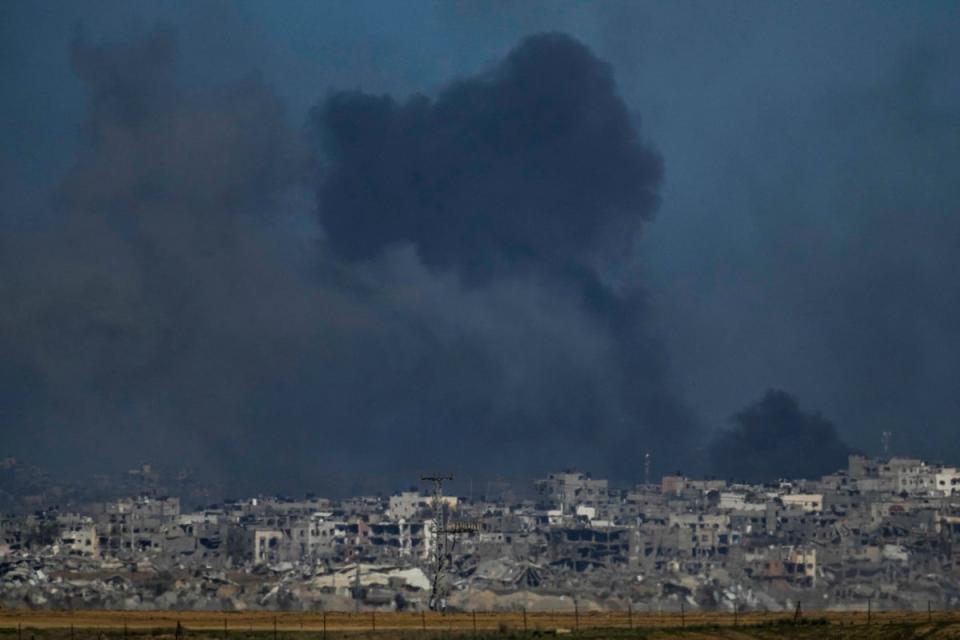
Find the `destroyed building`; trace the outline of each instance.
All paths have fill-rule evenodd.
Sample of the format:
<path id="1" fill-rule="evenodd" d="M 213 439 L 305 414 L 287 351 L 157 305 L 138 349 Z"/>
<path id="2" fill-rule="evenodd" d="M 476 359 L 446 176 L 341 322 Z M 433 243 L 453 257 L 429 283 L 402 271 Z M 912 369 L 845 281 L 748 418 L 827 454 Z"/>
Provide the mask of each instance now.
<path id="1" fill-rule="evenodd" d="M 534 499 L 432 497 L 412 489 L 389 496 L 356 496 L 346 499 L 259 497 L 184 510 L 179 499 L 151 493 L 63 509 L 52 506 L 0 517 L 0 605 L 11 607 L 66 607 L 268 609 L 415 609 L 427 606 L 438 544 L 444 543 L 451 606 L 467 608 L 563 607 L 574 598 L 600 608 L 651 607 L 781 610 L 800 600 L 833 609 L 859 609 L 867 605 L 904 609 L 953 606 L 960 598 L 960 470 L 911 458 L 874 459 L 854 455 L 847 466 L 821 478 L 784 480 L 770 485 L 731 484 L 672 475 L 656 483 L 617 488 L 578 470 L 556 473 L 534 483 Z M 446 532 L 437 533 L 434 504 L 443 509 Z M 144 467 L 134 479 L 146 483 L 154 472 Z"/>

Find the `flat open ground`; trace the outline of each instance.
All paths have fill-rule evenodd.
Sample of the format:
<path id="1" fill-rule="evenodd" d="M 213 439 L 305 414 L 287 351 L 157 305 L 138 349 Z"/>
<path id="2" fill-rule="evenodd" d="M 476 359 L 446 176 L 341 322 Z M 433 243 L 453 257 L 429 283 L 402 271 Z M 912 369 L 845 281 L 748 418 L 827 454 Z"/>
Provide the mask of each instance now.
<path id="1" fill-rule="evenodd" d="M 714 613 L 662 614 L 616 612 L 575 614 L 506 612 L 448 613 L 321 613 L 223 612 L 41 611 L 21 609 L 4 609 L 0 611 L 0 640 L 145 640 L 149 638 L 192 640 L 319 640 L 324 637 L 377 638 L 407 638 L 426 634 L 434 636 L 533 637 L 551 634 L 570 635 L 580 638 L 676 638 L 705 639 L 788 638 L 884 639 L 905 638 L 960 638 L 960 613 L 910 613 L 874 613 L 868 623 L 866 613 L 805 613 L 795 625 L 792 614 L 754 613 L 739 615 Z"/>

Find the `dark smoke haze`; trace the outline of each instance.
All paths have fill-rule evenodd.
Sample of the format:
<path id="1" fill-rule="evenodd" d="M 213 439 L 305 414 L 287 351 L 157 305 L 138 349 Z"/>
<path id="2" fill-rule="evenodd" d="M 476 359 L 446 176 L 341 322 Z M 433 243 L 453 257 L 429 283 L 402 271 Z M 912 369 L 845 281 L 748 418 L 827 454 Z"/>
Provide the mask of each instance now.
<path id="1" fill-rule="evenodd" d="M 960 358 L 960 78 L 949 63 L 960 58 L 960 15 L 950 4 L 801 3 L 471 2 L 231 3 L 98 0 L 76 6 L 13 1 L 0 4 L 0 76 L 6 89 L 0 131 L 0 451 L 78 476 L 140 464 L 194 467 L 238 490 L 341 492 L 407 486 L 425 470 L 453 470 L 460 478 L 529 477 L 573 465 L 628 483 L 641 479 L 641 454 L 652 451 L 655 472 L 708 472 L 717 446 L 753 451 L 772 432 L 799 439 L 820 409 L 837 446 L 876 452 L 881 431 L 893 431 L 893 452 L 957 460 Z M 737 412 L 758 418 L 743 442 L 722 429 Z M 771 387 L 794 393 L 774 411 L 764 401 L 739 409 Z M 825 455 L 794 472 L 814 476 L 835 460 Z"/>
<path id="2" fill-rule="evenodd" d="M 415 480 L 420 469 L 451 466 L 481 478 L 496 474 L 525 476 L 561 464 L 584 465 L 628 480 L 636 457 L 647 448 L 664 460 L 681 460 L 693 423 L 668 390 L 659 343 L 650 337 L 641 292 L 607 285 L 604 272 L 654 210 L 662 171 L 659 159 L 639 138 L 606 65 L 571 37 L 554 34 L 529 37 L 490 72 L 454 83 L 433 101 L 420 96 L 403 103 L 356 93 L 334 94 L 313 112 L 320 139 L 319 229 L 313 226 L 300 189 L 315 173 L 307 162 L 310 155 L 271 90 L 255 77 L 224 86 L 189 89 L 177 81 L 177 40 L 164 30 L 136 41 L 99 44 L 78 33 L 72 47 L 72 67 L 88 88 L 87 149 L 58 188 L 58 209 L 45 224 L 19 228 L 4 249 L 3 361 L 12 450 L 28 450 L 39 443 L 61 460 L 81 454 L 90 466 L 128 464 L 144 459 L 206 467 L 221 479 L 293 487 L 328 482 L 331 475 L 374 477 L 379 485 Z"/>
<path id="3" fill-rule="evenodd" d="M 429 272 L 441 277 L 451 270 L 472 296 L 487 297 L 503 286 L 520 287 L 532 298 L 530 313 L 544 314 L 515 345 L 513 355 L 496 355 L 499 345 L 486 343 L 461 364 L 448 363 L 436 379 L 426 378 L 421 388 L 439 391 L 429 402 L 454 394 L 445 390 L 453 373 L 458 388 L 469 387 L 474 414 L 449 423 L 469 422 L 485 451 L 496 451 L 500 442 L 521 446 L 520 459 L 545 446 L 594 449 L 604 470 L 628 478 L 645 448 L 670 463 L 684 459 L 693 422 L 668 390 L 660 344 L 652 338 L 640 290 L 617 291 L 605 281 L 610 264 L 629 249 L 642 223 L 652 217 L 663 170 L 659 157 L 642 142 L 616 89 L 610 68 L 571 37 L 553 33 L 528 37 L 491 71 L 444 88 L 434 100 L 418 95 L 401 104 L 390 98 L 354 93 L 335 94 L 312 114 L 332 161 L 319 190 L 322 222 L 334 251 L 348 261 L 370 261 L 392 247 L 410 246 Z M 579 325 L 573 333 L 558 337 L 542 332 L 555 298 L 563 301 Z M 443 438 L 445 419 L 426 411 L 423 420 L 431 437 Z M 566 360 L 592 340 L 600 343 L 585 363 Z M 513 404 L 513 398 L 526 396 L 535 388 L 539 401 Z M 462 318 L 461 339 L 469 339 L 471 321 Z M 512 311 L 496 320 L 511 323 Z"/>
<path id="4" fill-rule="evenodd" d="M 711 444 L 709 453 L 711 473 L 717 477 L 751 483 L 769 483 L 781 479 L 816 478 L 846 467 L 852 450 L 840 440 L 835 425 L 819 414 L 802 410 L 796 398 L 781 390 L 768 390 L 761 399 L 749 405 L 734 416 L 732 428 L 718 432 Z"/>

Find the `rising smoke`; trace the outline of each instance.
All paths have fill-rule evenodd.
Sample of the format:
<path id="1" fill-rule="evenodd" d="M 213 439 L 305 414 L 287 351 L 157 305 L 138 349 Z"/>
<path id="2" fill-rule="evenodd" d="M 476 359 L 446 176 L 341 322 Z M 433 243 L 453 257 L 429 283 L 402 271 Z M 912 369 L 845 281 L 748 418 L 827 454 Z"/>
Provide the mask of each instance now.
<path id="1" fill-rule="evenodd" d="M 774 482 L 779 479 L 816 478 L 847 466 L 847 456 L 853 451 L 840 439 L 834 424 L 816 412 L 803 411 L 795 397 L 781 390 L 768 390 L 761 399 L 748 405 L 733 417 L 733 427 L 716 435 L 711 444 L 709 454 L 712 473 L 723 479 L 754 483 Z"/>
<path id="2" fill-rule="evenodd" d="M 163 30 L 131 43 L 97 44 L 78 34 L 72 49 L 73 69 L 88 88 L 87 148 L 60 185 L 53 210 L 39 220 L 0 226 L 0 353 L 5 443 L 12 452 L 82 470 L 123 468 L 143 461 L 200 468 L 236 488 L 338 491 L 404 486 L 424 469 L 449 468 L 478 479 L 498 475 L 526 477 L 561 465 L 578 465 L 624 480 L 637 479 L 636 462 L 646 449 L 665 465 L 680 464 L 694 423 L 672 393 L 654 322 L 640 289 L 616 268 L 656 206 L 662 163 L 638 135 L 606 66 L 574 39 L 553 33 L 528 38 L 490 71 L 450 84 L 434 98 L 416 97 L 403 102 L 354 92 L 333 94 L 311 113 L 323 144 L 311 153 L 269 86 L 257 77 L 220 87 L 188 88 L 178 81 L 176 39 Z M 309 193 L 318 193 L 320 225 L 313 219 Z"/>
<path id="3" fill-rule="evenodd" d="M 658 155 L 643 143 L 616 89 L 610 68 L 579 42 L 563 34 L 549 33 L 528 37 L 496 67 L 479 76 L 454 82 L 434 99 L 416 95 L 404 102 L 355 92 L 334 94 L 312 113 L 331 162 L 318 189 L 323 224 L 335 253 L 351 262 L 370 261 L 391 247 L 409 245 L 431 273 L 454 272 L 471 291 L 519 278 L 567 295 L 609 344 L 602 380 L 574 384 L 565 392 L 580 400 L 574 420 L 558 415 L 536 429 L 542 442 L 570 432 L 590 431 L 608 454 L 607 463 L 625 476 L 646 447 L 674 463 L 693 424 L 666 386 L 663 357 L 651 330 L 642 292 L 633 286 L 617 291 L 607 283 L 604 269 L 624 251 L 656 209 L 663 169 Z M 508 425 L 520 417 L 508 413 L 497 418 Z"/>
<path id="4" fill-rule="evenodd" d="M 412 243 L 423 262 L 432 269 L 455 269 L 466 282 L 475 283 L 503 275 L 529 271 L 562 277 L 580 270 L 591 270 L 590 251 L 608 249 L 610 231 L 636 232 L 655 210 L 663 170 L 659 157 L 642 142 L 615 87 L 611 70 L 579 42 L 560 33 L 530 36 L 493 69 L 477 77 L 461 80 L 444 89 L 434 100 L 418 95 L 400 104 L 391 98 L 354 93 L 333 94 L 314 114 L 333 162 L 320 189 L 323 222 L 335 250 L 346 259 L 370 259 L 392 244 Z"/>

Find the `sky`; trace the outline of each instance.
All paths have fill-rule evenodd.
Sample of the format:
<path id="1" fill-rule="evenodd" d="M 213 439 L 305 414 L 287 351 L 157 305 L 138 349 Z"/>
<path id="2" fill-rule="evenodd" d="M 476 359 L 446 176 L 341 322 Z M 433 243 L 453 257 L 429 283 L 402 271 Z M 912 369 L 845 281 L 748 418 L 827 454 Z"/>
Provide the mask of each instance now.
<path id="1" fill-rule="evenodd" d="M 79 473 L 146 462 L 193 466 L 240 488 L 343 490 L 403 486 L 426 469 L 451 469 L 462 477 L 526 479 L 558 467 L 575 466 L 628 483 L 640 480 L 643 452 L 653 452 L 655 472 L 704 472 L 710 438 L 769 389 L 782 389 L 831 421 L 851 448 L 877 453 L 882 431 L 891 431 L 894 452 L 959 462 L 960 262 L 960 81 L 951 67 L 960 52 L 960 14 L 955 3 L 785 2 L 501 2 L 5 2 L 0 7 L 0 279 L 0 408 L 3 452 Z"/>

